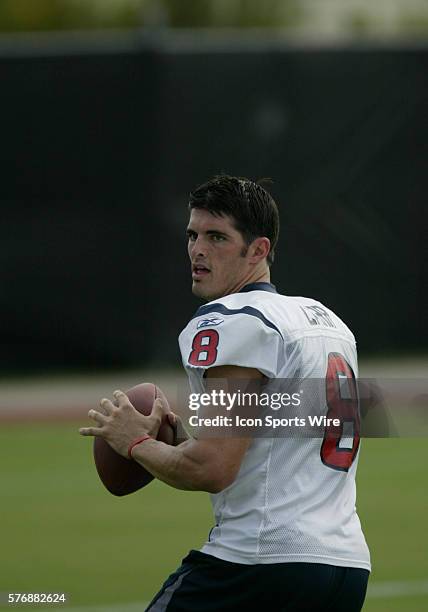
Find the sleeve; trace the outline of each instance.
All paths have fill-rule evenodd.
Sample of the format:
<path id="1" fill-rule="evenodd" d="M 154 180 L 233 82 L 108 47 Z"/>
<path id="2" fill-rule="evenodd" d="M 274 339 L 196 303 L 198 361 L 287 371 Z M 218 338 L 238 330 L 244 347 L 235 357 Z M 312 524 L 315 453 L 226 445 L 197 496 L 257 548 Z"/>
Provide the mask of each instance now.
<path id="1" fill-rule="evenodd" d="M 217 312 L 213 311 L 199 315 L 192 319 L 180 336 L 179 341 L 183 364 L 186 369 L 197 368 L 207 369 L 213 367 L 230 365 L 257 369 L 270 378 L 277 377 L 283 353 L 283 339 L 280 329 L 257 309 L 247 307 L 235 310 L 223 309 Z"/>

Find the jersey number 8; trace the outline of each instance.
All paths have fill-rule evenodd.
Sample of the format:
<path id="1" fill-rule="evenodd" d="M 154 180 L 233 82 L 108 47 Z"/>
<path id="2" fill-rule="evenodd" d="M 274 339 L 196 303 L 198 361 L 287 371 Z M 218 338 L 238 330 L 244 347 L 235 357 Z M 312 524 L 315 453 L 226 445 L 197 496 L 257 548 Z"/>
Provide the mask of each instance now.
<path id="1" fill-rule="evenodd" d="M 343 356 L 338 353 L 329 353 L 326 381 L 327 418 L 340 419 L 340 426 L 326 426 L 320 453 L 322 462 L 328 467 L 341 471 L 348 471 L 354 461 L 359 447 L 360 437 L 360 426 L 359 401 L 354 372 Z M 344 431 L 346 425 L 348 432 Z"/>
<path id="2" fill-rule="evenodd" d="M 193 340 L 191 353 L 188 360 L 191 365 L 205 367 L 210 366 L 217 360 L 217 349 L 219 341 L 219 333 L 215 330 L 210 329 L 206 330 L 202 330 L 196 334 Z"/>

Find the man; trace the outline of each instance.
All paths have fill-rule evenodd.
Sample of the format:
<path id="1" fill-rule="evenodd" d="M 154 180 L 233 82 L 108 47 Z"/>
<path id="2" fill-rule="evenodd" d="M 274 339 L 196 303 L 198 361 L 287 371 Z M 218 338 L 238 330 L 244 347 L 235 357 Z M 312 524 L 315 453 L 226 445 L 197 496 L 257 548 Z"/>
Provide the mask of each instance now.
<path id="1" fill-rule="evenodd" d="M 156 399 L 151 415 L 145 418 L 134 409 L 121 391 L 114 392 L 116 406 L 107 399 L 101 401 L 102 412 L 91 410 L 89 414 L 99 426 L 80 430 L 83 435 L 102 435 L 117 452 L 140 463 L 156 477 L 176 488 L 211 492 L 216 522 L 202 551 L 191 551 L 149 606 L 148 611 L 209 611 L 265 608 L 270 611 L 306 610 L 357 611 L 363 606 L 370 567 L 369 554 L 355 509 L 355 475 L 358 457 L 358 430 L 354 430 L 350 445 L 341 446 L 341 440 L 327 429 L 324 436 L 304 439 L 289 437 L 243 437 L 191 438 L 174 447 L 155 440 L 165 407 Z M 357 361 L 354 336 L 332 311 L 313 299 L 281 296 L 269 281 L 279 229 L 277 206 L 267 190 L 247 179 L 220 175 L 197 188 L 190 196 L 190 219 L 187 231 L 194 294 L 209 302 L 198 310 L 180 336 L 180 349 L 192 390 L 202 390 L 209 381 L 242 379 L 270 384 L 279 379 L 325 379 L 325 400 L 327 415 L 337 413 L 339 377 L 354 386 Z M 358 413 L 350 419 L 358 423 Z"/>

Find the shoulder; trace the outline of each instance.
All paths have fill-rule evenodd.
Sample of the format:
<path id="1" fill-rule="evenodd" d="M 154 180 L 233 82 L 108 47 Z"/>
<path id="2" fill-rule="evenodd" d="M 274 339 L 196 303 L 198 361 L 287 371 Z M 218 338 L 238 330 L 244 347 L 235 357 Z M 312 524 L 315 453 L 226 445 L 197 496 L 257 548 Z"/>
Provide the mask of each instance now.
<path id="1" fill-rule="evenodd" d="M 247 293 L 238 293 L 225 296 L 200 307 L 196 312 L 190 321 L 188 325 L 196 325 L 198 329 L 215 325 L 225 324 L 229 327 L 241 323 L 251 327 L 257 326 L 264 327 L 282 336 L 282 331 L 276 321 L 274 316 L 269 316 L 270 313 L 269 304 L 273 301 L 278 298 L 278 294 L 272 294 L 262 291 L 254 291 Z"/>
<path id="2" fill-rule="evenodd" d="M 213 301 L 199 308 L 178 338 L 184 366 L 204 368 L 223 365 L 236 366 L 257 369 L 271 378 L 277 375 L 277 357 L 283 343 L 283 335 L 281 327 L 267 315 L 265 296 L 257 295 L 266 292 L 253 292 L 232 294 Z"/>

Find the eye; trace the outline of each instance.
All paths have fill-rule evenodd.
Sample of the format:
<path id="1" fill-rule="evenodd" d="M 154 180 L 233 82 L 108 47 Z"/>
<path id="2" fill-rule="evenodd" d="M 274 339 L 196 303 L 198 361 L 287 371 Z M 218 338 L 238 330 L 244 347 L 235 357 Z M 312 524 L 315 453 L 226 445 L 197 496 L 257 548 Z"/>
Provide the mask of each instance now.
<path id="1" fill-rule="evenodd" d="M 195 241 L 197 237 L 197 235 L 196 233 L 191 231 L 187 231 L 187 237 L 189 241 Z"/>
<path id="2" fill-rule="evenodd" d="M 211 237 L 214 242 L 220 242 L 225 240 L 225 237 L 221 235 L 215 234 L 214 233 Z"/>

